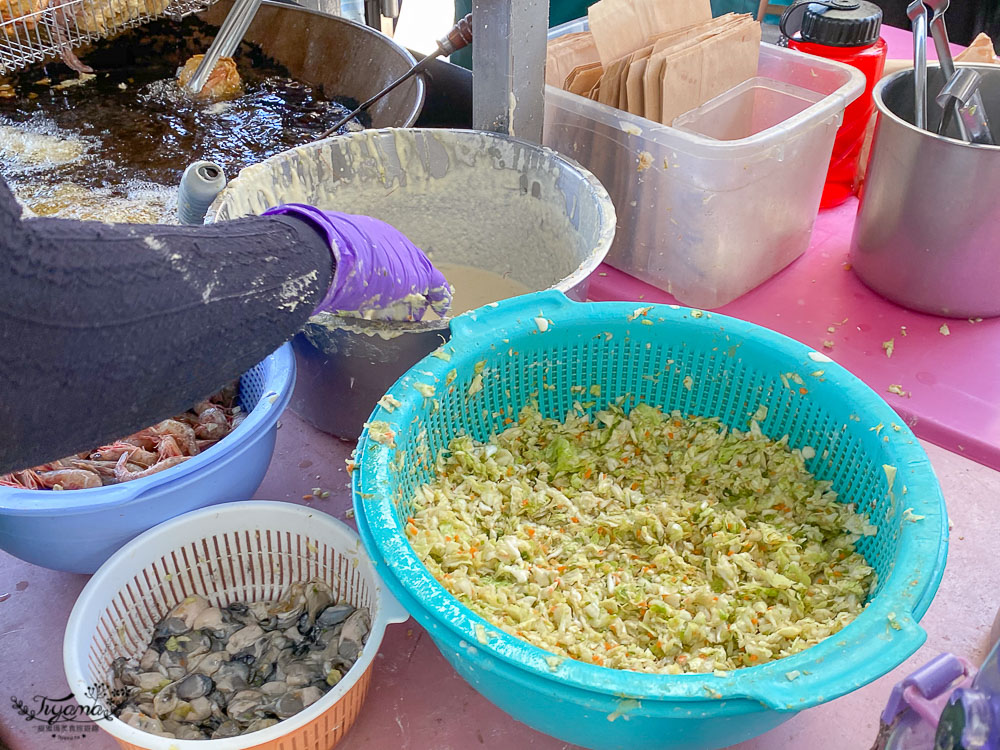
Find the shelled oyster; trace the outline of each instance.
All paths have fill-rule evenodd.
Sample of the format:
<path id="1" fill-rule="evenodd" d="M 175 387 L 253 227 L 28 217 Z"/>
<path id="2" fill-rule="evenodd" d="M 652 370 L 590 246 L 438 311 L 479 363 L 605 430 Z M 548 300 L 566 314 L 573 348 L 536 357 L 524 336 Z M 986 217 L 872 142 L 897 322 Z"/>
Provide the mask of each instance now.
<path id="1" fill-rule="evenodd" d="M 149 646 L 139 660 L 120 657 L 113 662 L 114 687 L 126 695 L 114 713 L 132 727 L 164 737 L 180 739 L 215 739 L 237 736 L 267 728 L 313 704 L 342 679 L 358 659 L 369 634 L 371 623 L 369 611 L 336 600 L 328 584 L 315 578 L 306 583 L 293 583 L 277 602 L 236 602 L 218 608 L 201 596 L 186 597 L 155 626 Z"/>

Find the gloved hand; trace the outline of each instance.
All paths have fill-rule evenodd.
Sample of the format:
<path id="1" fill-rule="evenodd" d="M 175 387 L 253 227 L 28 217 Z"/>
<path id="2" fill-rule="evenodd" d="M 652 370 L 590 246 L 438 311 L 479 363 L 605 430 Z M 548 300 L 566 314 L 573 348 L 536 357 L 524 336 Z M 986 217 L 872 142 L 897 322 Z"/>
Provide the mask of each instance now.
<path id="1" fill-rule="evenodd" d="M 375 218 L 323 210 L 305 204 L 286 204 L 267 210 L 264 215 L 281 214 L 302 218 L 314 226 L 328 241 L 336 261 L 335 276 L 327 293 L 316 311 L 343 311 L 361 314 L 393 308 L 391 314 L 379 317 L 421 320 L 428 307 L 443 317 L 451 305 L 452 289 L 441 273 L 432 265 L 427 256 L 397 229 Z"/>

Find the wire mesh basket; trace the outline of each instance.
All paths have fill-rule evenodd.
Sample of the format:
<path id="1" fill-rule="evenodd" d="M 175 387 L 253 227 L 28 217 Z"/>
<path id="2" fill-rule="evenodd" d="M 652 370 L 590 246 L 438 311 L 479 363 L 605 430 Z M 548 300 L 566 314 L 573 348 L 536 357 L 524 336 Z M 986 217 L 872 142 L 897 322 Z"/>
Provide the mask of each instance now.
<path id="1" fill-rule="evenodd" d="M 0 73 L 5 75 L 16 69 L 54 57 L 67 54 L 79 46 L 142 24 L 162 16 L 178 18 L 207 9 L 216 0 L 0 0 Z"/>
<path id="2" fill-rule="evenodd" d="M 925 452 L 907 426 L 875 392 L 823 354 L 759 326 L 712 313 L 665 305 L 636 306 L 636 302 L 575 303 L 552 291 L 512 298 L 453 318 L 450 341 L 410 369 L 380 402 L 359 442 L 352 482 L 358 531 L 386 586 L 429 633 L 445 658 L 479 692 L 521 722 L 570 743 L 600 750 L 700 750 L 727 747 L 773 728 L 799 711 L 839 697 L 895 669 L 918 648 L 927 636 L 917 623 L 931 603 L 945 568 L 948 531 L 944 499 Z M 730 428 L 743 429 L 762 405 L 767 408 L 759 429 L 774 440 L 788 435 L 788 446 L 814 449 L 805 466 L 820 479 L 830 481 L 839 499 L 867 513 L 878 532 L 859 541 L 856 547 L 877 572 L 877 582 L 860 616 L 836 634 L 796 654 L 756 666 L 726 671 L 671 675 L 627 671 L 556 657 L 482 618 L 445 589 L 416 555 L 405 528 L 417 488 L 432 476 L 436 457 L 459 434 L 482 442 L 502 432 L 524 405 L 535 402 L 544 416 L 562 420 L 584 392 L 591 397 L 579 407 L 591 413 L 615 403 L 641 403 L 719 420 Z"/>

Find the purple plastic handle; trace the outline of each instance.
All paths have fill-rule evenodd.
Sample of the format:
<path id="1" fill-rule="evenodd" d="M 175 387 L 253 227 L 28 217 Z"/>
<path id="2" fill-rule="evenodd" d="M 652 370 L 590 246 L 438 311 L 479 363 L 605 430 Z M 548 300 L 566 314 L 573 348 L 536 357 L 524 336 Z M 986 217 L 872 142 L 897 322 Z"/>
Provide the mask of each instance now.
<path id="1" fill-rule="evenodd" d="M 967 718 L 962 736 L 963 746 L 983 750 L 1000 750 L 1000 640 L 994 646 L 971 683 L 971 687 L 960 687 L 953 692 L 949 700 L 953 703 L 960 702 Z"/>
<path id="2" fill-rule="evenodd" d="M 969 661 L 961 657 L 947 653 L 939 655 L 894 686 L 886 707 L 882 714 L 882 721 L 887 725 L 891 724 L 901 712 L 909 708 L 915 711 L 922 719 L 933 727 L 936 727 L 943 707 L 953 690 L 970 686 L 978 670 Z M 956 685 L 957 679 L 965 677 Z"/>

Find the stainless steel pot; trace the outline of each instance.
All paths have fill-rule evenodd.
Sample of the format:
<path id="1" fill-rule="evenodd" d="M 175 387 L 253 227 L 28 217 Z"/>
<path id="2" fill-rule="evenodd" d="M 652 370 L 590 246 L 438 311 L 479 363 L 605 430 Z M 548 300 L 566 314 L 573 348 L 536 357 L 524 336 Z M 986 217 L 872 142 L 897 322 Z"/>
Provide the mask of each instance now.
<path id="1" fill-rule="evenodd" d="M 614 208 L 606 191 L 587 170 L 549 149 L 495 133 L 439 129 L 391 129 L 354 133 L 291 150 L 243 170 L 218 197 L 208 213 L 217 221 L 257 213 L 283 202 L 302 202 L 332 209 L 375 216 L 398 227 L 436 262 L 470 266 L 515 279 L 533 291 L 553 288 L 584 300 L 589 276 L 603 260 L 613 240 L 616 221 Z M 298 375 L 291 407 L 316 427 L 344 439 L 356 439 L 379 398 L 406 370 L 449 337 L 448 321 L 388 323 L 323 314 L 312 319 L 294 340 Z"/>
<path id="2" fill-rule="evenodd" d="M 871 288 L 898 304 L 920 311 L 955 318 L 1000 316 L 1000 147 L 968 143 L 934 134 L 943 113 L 937 105 L 928 106 L 928 131 L 914 126 L 914 101 L 913 70 L 903 70 L 880 81 L 873 94 L 879 113 L 850 253 L 853 270 Z M 1000 122 L 1000 69 L 996 66 L 959 66 L 975 68 L 982 76 L 981 93 L 990 122 Z M 932 103 L 945 82 L 939 68 L 928 68 L 928 100 Z"/>

